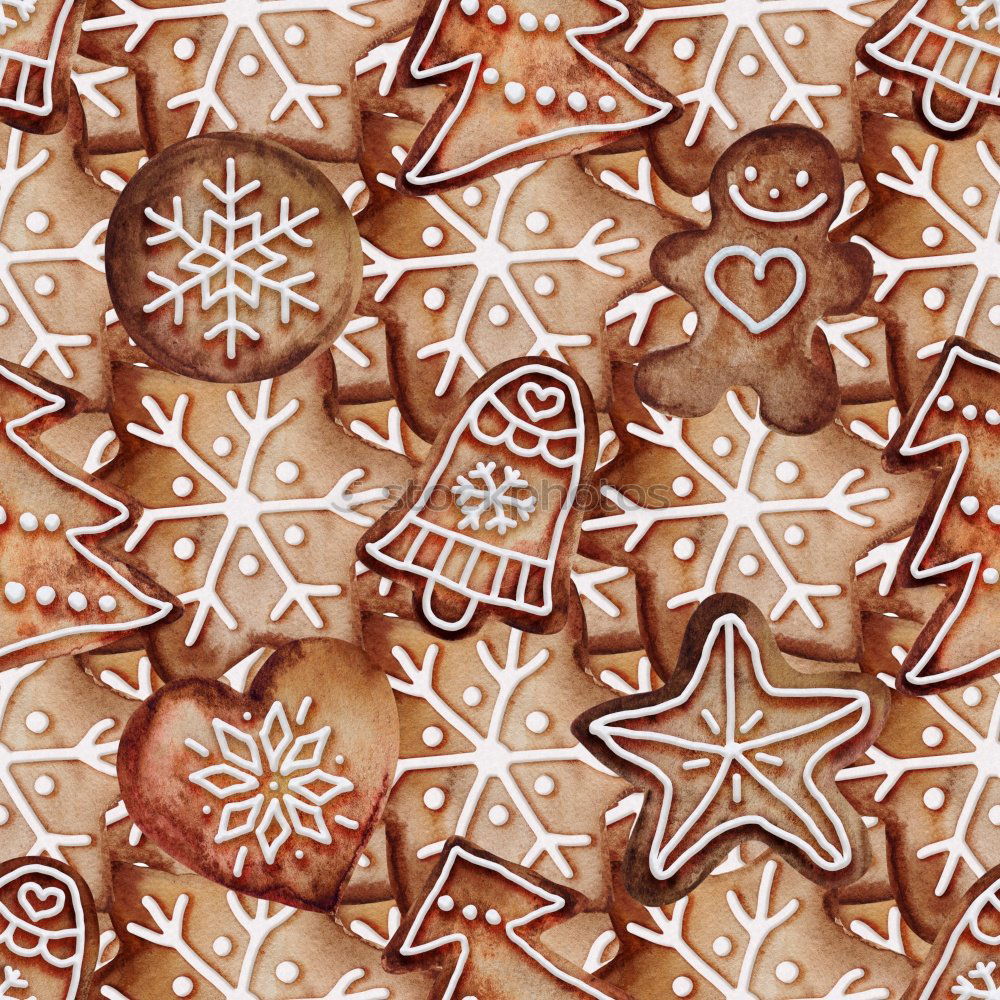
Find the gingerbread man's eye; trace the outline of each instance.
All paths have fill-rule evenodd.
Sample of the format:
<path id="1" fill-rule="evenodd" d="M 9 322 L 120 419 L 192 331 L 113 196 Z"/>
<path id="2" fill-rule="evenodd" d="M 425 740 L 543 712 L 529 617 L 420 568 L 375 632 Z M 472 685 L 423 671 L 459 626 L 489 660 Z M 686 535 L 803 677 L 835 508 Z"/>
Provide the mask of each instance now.
<path id="1" fill-rule="evenodd" d="M 744 175 L 745 179 L 749 182 L 757 181 L 758 173 L 757 169 L 753 166 L 748 166 L 745 168 Z"/>
<path id="2" fill-rule="evenodd" d="M 795 179 L 795 183 L 798 188 L 803 188 L 809 184 L 810 180 L 810 176 L 808 172 L 804 170 L 800 170 L 796 175 Z"/>

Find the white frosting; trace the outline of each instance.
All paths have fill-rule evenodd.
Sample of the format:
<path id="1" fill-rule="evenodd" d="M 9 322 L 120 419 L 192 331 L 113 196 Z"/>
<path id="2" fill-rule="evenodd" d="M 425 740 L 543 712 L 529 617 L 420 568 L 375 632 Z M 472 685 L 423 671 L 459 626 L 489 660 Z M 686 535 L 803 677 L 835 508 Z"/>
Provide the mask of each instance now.
<path id="1" fill-rule="evenodd" d="M 756 335 L 766 332 L 777 324 L 795 308 L 801 298 L 806 286 L 807 276 L 806 267 L 800 256 L 793 250 L 783 247 L 774 247 L 761 254 L 744 245 L 721 248 L 711 257 L 706 266 L 704 281 L 710 293 L 723 309 L 743 324 L 750 333 Z M 759 282 L 765 280 L 768 264 L 773 260 L 785 260 L 793 267 L 795 275 L 794 284 L 784 300 L 766 317 L 757 321 L 718 287 L 715 276 L 718 266 L 724 261 L 733 257 L 744 258 L 752 263 L 754 277 Z"/>
<path id="2" fill-rule="evenodd" d="M 747 200 L 736 183 L 732 183 L 728 189 L 729 197 L 741 213 L 756 220 L 775 223 L 801 221 L 809 217 L 819 210 L 829 199 L 825 192 L 821 192 L 809 201 L 797 208 L 785 210 L 763 209 L 754 205 Z"/>

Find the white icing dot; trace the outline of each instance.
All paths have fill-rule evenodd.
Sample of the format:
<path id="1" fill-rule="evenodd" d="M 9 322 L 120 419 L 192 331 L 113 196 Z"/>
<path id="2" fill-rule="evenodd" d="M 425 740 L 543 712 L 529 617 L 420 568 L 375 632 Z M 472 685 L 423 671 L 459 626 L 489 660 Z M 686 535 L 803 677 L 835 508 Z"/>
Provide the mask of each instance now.
<path id="1" fill-rule="evenodd" d="M 994 305 L 988 310 L 988 318 L 991 324 L 995 326 L 1000 326 L 1000 306 Z"/>
<path id="2" fill-rule="evenodd" d="M 588 103 L 586 96 L 578 91 L 571 91 L 567 98 L 567 102 L 570 108 L 578 113 L 586 110 Z"/>
<path id="3" fill-rule="evenodd" d="M 226 436 L 220 436 L 215 438 L 212 445 L 213 452 L 220 457 L 226 457 L 232 452 L 233 444 L 232 440 Z"/>
<path id="4" fill-rule="evenodd" d="M 737 65 L 741 74 L 748 77 L 755 75 L 759 69 L 759 61 L 752 55 L 747 54 L 740 58 Z"/>
<path id="5" fill-rule="evenodd" d="M 367 867 L 369 863 L 365 855 L 362 855 L 358 861 L 359 868 L 363 868 Z M 304 857 L 304 851 L 299 849 L 294 852 L 295 859 L 302 860 Z"/>
<path id="6" fill-rule="evenodd" d="M 463 917 L 468 920 L 475 920 L 478 916 L 478 908 L 473 904 L 468 904 L 463 907 L 462 912 Z"/>
<path id="7" fill-rule="evenodd" d="M 1000 805 L 993 805 L 988 812 L 988 817 L 991 823 L 995 826 L 1000 826 Z"/>
<path id="8" fill-rule="evenodd" d="M 683 332 L 690 336 L 695 332 L 698 320 L 697 313 L 693 311 L 688 311 L 682 319 L 681 325 Z"/>
<path id="9" fill-rule="evenodd" d="M 290 25 L 285 31 L 283 36 L 286 43 L 292 46 L 298 46 L 304 41 L 305 35 L 304 29 L 298 25 Z"/>
<path id="10" fill-rule="evenodd" d="M 455 904 L 453 898 L 448 895 L 443 895 L 438 898 L 437 903 L 438 908 L 444 912 L 449 912 L 454 909 Z"/>
<path id="11" fill-rule="evenodd" d="M 982 190 L 975 186 L 969 186 L 963 191 L 962 196 L 963 201 L 967 206 L 972 207 L 979 205 L 982 199 Z"/>
<path id="12" fill-rule="evenodd" d="M 954 399 L 949 395 L 945 394 L 938 397 L 937 404 L 938 408 L 943 412 L 950 412 L 954 407 Z"/>
<path id="13" fill-rule="evenodd" d="M 179 476 L 174 479 L 172 483 L 172 491 L 178 497 L 185 498 L 192 493 L 194 486 L 193 482 L 188 476 Z"/>
<path id="14" fill-rule="evenodd" d="M 545 213 L 540 211 L 532 211 L 525 217 L 525 225 L 528 230 L 536 235 L 544 233 L 548 229 L 550 222 L 549 216 Z"/>
<path id="15" fill-rule="evenodd" d="M 482 78 L 485 83 L 489 85 L 494 85 L 499 81 L 500 77 L 498 70 L 492 67 L 488 67 L 483 71 Z"/>
<path id="16" fill-rule="evenodd" d="M 478 0 L 461 0 L 460 7 L 465 14 L 471 16 L 478 12 L 480 5 Z"/>
<path id="17" fill-rule="evenodd" d="M 285 484 L 292 484 L 298 479 L 300 472 L 299 466 L 295 463 L 290 461 L 282 461 L 275 467 L 275 475 L 278 480 Z"/>
<path id="18" fill-rule="evenodd" d="M 176 58 L 185 61 L 191 59 L 195 52 L 195 42 L 190 38 L 185 36 L 177 39 L 173 46 L 173 52 Z"/>
<path id="19" fill-rule="evenodd" d="M 98 606 L 102 612 L 109 613 L 115 611 L 118 605 L 117 601 L 112 595 L 102 595 L 98 601 Z"/>
<path id="20" fill-rule="evenodd" d="M 298 965 L 290 961 L 282 961 L 275 967 L 275 977 L 281 982 L 285 984 L 292 984 L 298 979 L 300 972 Z"/>
<path id="21" fill-rule="evenodd" d="M 50 586 L 45 585 L 36 590 L 35 598 L 37 603 L 41 606 L 49 606 L 54 602 L 56 595 L 56 591 Z"/>
<path id="22" fill-rule="evenodd" d="M 775 967 L 775 975 L 778 980 L 785 984 L 790 984 L 798 978 L 800 972 L 799 968 L 794 962 L 788 961 L 782 961 Z"/>
<path id="23" fill-rule="evenodd" d="M 694 488 L 694 484 L 691 478 L 684 476 L 678 476 L 672 481 L 671 488 L 675 495 L 682 498 L 689 496 L 692 492 Z"/>
<path id="24" fill-rule="evenodd" d="M 79 613 L 85 611 L 88 606 L 88 600 L 85 595 L 78 591 L 72 591 L 67 598 L 67 603 L 72 610 Z"/>
<path id="25" fill-rule="evenodd" d="M 804 540 L 805 534 L 803 528 L 798 525 L 790 525 L 784 532 L 784 539 L 789 545 L 796 546 L 801 544 Z"/>
<path id="26" fill-rule="evenodd" d="M 987 516 L 990 521 L 995 524 L 1000 524 L 1000 505 L 992 505 L 987 512 Z"/>
<path id="27" fill-rule="evenodd" d="M 713 952 L 720 957 L 726 957 L 731 953 L 733 944 L 730 938 L 724 935 L 718 937 L 713 941 L 712 946 Z"/>
<path id="28" fill-rule="evenodd" d="M 965 704 L 969 707 L 977 707 L 981 702 L 983 697 L 980 689 L 974 685 L 965 689 L 962 696 Z"/>
<path id="29" fill-rule="evenodd" d="M 785 484 L 790 484 L 796 481 L 800 473 L 799 465 L 791 461 L 782 461 L 775 467 L 775 477 L 781 482 Z"/>
<path id="30" fill-rule="evenodd" d="M 304 530 L 301 526 L 297 525 L 291 525 L 285 529 L 283 536 L 286 543 L 293 546 L 301 545 L 304 540 L 305 536 Z"/>
<path id="31" fill-rule="evenodd" d="M 792 46 L 798 46 L 804 41 L 805 35 L 805 31 L 798 25 L 791 25 L 785 29 L 783 36 L 786 43 Z"/>
<path id="32" fill-rule="evenodd" d="M 252 717 L 252 713 L 248 712 L 244 712 L 243 717 L 244 721 L 251 721 Z"/>
<path id="33" fill-rule="evenodd" d="M 500 25 L 506 22 L 507 18 L 506 12 L 502 6 L 498 4 L 494 4 L 488 9 L 487 14 L 488 19 L 495 25 Z"/>
<path id="34" fill-rule="evenodd" d="M 795 179 L 795 183 L 797 187 L 802 188 L 809 184 L 810 176 L 808 172 L 804 170 L 801 170 L 797 172 Z"/>
<path id="35" fill-rule="evenodd" d="M 978 411 L 975 405 L 971 404 L 967 404 L 962 410 L 962 414 L 965 419 L 971 421 L 975 420 L 978 415 Z"/>
<path id="36" fill-rule="evenodd" d="M 519 24 L 522 29 L 527 32 L 532 32 L 538 29 L 538 21 L 535 15 L 529 12 L 525 12 L 520 15 Z"/>
<path id="37" fill-rule="evenodd" d="M 752 165 L 748 165 L 744 171 L 744 176 L 747 181 L 752 183 L 756 181 L 758 177 L 758 170 Z"/>
<path id="38" fill-rule="evenodd" d="M 238 66 L 240 73 L 247 77 L 251 77 L 257 73 L 259 69 L 259 62 L 257 58 L 250 54 L 246 54 L 239 59 Z"/>
<path id="39" fill-rule="evenodd" d="M 550 719 L 548 715 L 541 711 L 533 711 L 528 713 L 525 719 L 525 726 L 532 732 L 536 734 L 540 734 L 546 731 L 550 723 Z"/>
<path id="40" fill-rule="evenodd" d="M 983 571 L 982 577 L 984 584 L 993 585 L 1000 581 L 1000 570 L 990 567 Z"/>
<path id="41" fill-rule="evenodd" d="M 0 504 L 0 524 L 4 524 L 7 520 L 7 516 L 5 508 Z"/>
<path id="42" fill-rule="evenodd" d="M 20 583 L 12 581 L 6 583 L 4 587 L 4 594 L 9 603 L 15 604 L 20 603 L 24 598 L 26 594 L 25 587 Z"/>
<path id="43" fill-rule="evenodd" d="M 425 790 L 423 797 L 423 802 L 426 807 L 432 811 L 436 811 L 442 808 L 445 802 L 445 793 L 440 787 L 432 786 Z"/>
<path id="44" fill-rule="evenodd" d="M 692 38 L 684 36 L 679 38 L 674 42 L 673 49 L 673 54 L 679 60 L 684 61 L 688 61 L 694 56 L 696 46 Z"/>
<path id="45" fill-rule="evenodd" d="M 923 243 L 929 248 L 935 248 L 941 244 L 944 235 L 942 230 L 936 226 L 929 226 L 923 229 L 921 236 Z"/>
<path id="46" fill-rule="evenodd" d="M 218 937 L 213 941 L 212 948 L 215 954 L 220 957 L 226 957 L 232 952 L 233 942 L 229 937 L 223 935 Z"/>
<path id="47" fill-rule="evenodd" d="M 445 303 L 446 299 L 445 293 L 440 287 L 432 286 L 426 290 L 423 296 L 423 302 L 426 308 L 432 311 L 437 311 L 441 309 Z"/>
<path id="48" fill-rule="evenodd" d="M 6 824 L 9 818 L 9 812 L 7 808 L 1 805 L 0 806 L 0 827 Z"/>
<path id="49" fill-rule="evenodd" d="M 548 796 L 554 791 L 555 785 L 554 779 L 548 775 L 541 775 L 535 779 L 533 787 L 536 793 L 543 796 Z"/>
<path id="50" fill-rule="evenodd" d="M 260 567 L 258 559 L 254 556 L 250 554 L 246 554 L 239 559 L 238 564 L 239 571 L 245 576 L 249 577 L 255 575 L 258 571 Z"/>
<path id="51" fill-rule="evenodd" d="M 422 241 L 427 247 L 434 248 L 440 246 L 444 238 L 444 233 L 438 226 L 429 226 L 424 229 L 421 235 Z"/>
<path id="52" fill-rule="evenodd" d="M 936 726 L 928 726 L 923 730 L 921 738 L 924 744 L 930 748 L 934 748 L 940 745 L 943 741 L 944 735 L 941 729 Z"/>
<path id="53" fill-rule="evenodd" d="M 509 102 L 513 104 L 519 104 L 524 100 L 526 93 L 526 89 L 522 83 L 511 81 L 504 85 L 504 95 Z"/>
<path id="54" fill-rule="evenodd" d="M 485 914 L 485 919 L 487 923 L 493 926 L 496 926 L 500 924 L 502 920 L 500 913 L 495 908 L 489 908 Z"/>
<path id="55" fill-rule="evenodd" d="M 25 717 L 25 725 L 28 730 L 35 734 L 40 734 L 46 731 L 50 723 L 48 715 L 41 711 L 32 711 Z"/>
<path id="56" fill-rule="evenodd" d="M 19 521 L 20 527 L 27 532 L 32 532 L 38 529 L 39 524 L 38 519 L 32 512 L 25 512 L 20 516 Z"/>
<path id="57" fill-rule="evenodd" d="M 731 438 L 724 436 L 719 436 L 712 442 L 712 449 L 715 454 L 720 457 L 726 457 L 731 453 L 733 444 Z"/>
<path id="58" fill-rule="evenodd" d="M 923 298 L 923 302 L 926 308 L 932 311 L 936 311 L 943 307 L 945 300 L 945 295 L 942 289 L 935 287 L 930 287 L 924 293 Z"/>
<path id="59" fill-rule="evenodd" d="M 941 809 L 945 801 L 945 794 L 941 788 L 935 786 L 929 788 L 924 792 L 923 799 L 924 804 L 929 810 L 936 811 Z"/>
<path id="60" fill-rule="evenodd" d="M 561 22 L 560 18 L 557 14 L 551 13 L 545 16 L 544 23 L 545 29 L 551 32 L 555 32 L 560 26 Z"/>
<path id="61" fill-rule="evenodd" d="M 173 547 L 173 552 L 176 558 L 186 561 L 192 558 L 196 549 L 195 543 L 190 537 L 182 536 L 175 541 Z"/>
<path id="62" fill-rule="evenodd" d="M 748 577 L 754 575 L 759 569 L 759 562 L 757 558 L 749 553 L 740 558 L 737 565 L 741 574 Z"/>
<path id="63" fill-rule="evenodd" d="M 975 497 L 970 495 L 962 498 L 960 502 L 960 508 L 966 515 L 971 516 L 975 514 L 979 510 L 980 504 L 979 500 Z"/>
<path id="64" fill-rule="evenodd" d="M 9 313 L 5 306 L 0 305 L 0 326 L 6 324 L 9 318 Z"/>
<path id="65" fill-rule="evenodd" d="M 55 781 L 50 775 L 41 775 L 35 781 L 33 786 L 36 793 L 42 796 L 50 796 L 55 789 Z"/>
<path id="66" fill-rule="evenodd" d="M 601 111 L 606 113 L 610 113 L 616 110 L 617 106 L 617 101 L 613 96 L 607 95 L 603 95 L 598 100 L 598 105 Z"/>
<path id="67" fill-rule="evenodd" d="M 556 91 L 550 86 L 541 86 L 536 90 L 535 95 L 536 102 L 541 106 L 546 107 L 550 105 L 554 102 L 556 95 Z"/>
<path id="68" fill-rule="evenodd" d="M 507 323 L 509 319 L 509 311 L 505 306 L 497 304 L 491 307 L 488 312 L 488 318 L 491 324 L 497 327 L 501 327 Z"/>
<path id="69" fill-rule="evenodd" d="M 479 687 L 473 685 L 466 688 L 463 692 L 462 697 L 464 702 L 467 706 L 474 707 L 478 706 L 482 702 L 483 692 Z"/>
<path id="70" fill-rule="evenodd" d="M 422 740 L 425 745 L 432 748 L 440 745 L 443 741 L 444 736 L 443 732 L 439 727 L 433 726 L 429 726 L 424 729 L 422 733 Z"/>
<path id="71" fill-rule="evenodd" d="M 672 550 L 675 557 L 682 561 L 690 560 L 694 555 L 696 546 L 694 541 L 690 537 L 682 536 L 675 541 Z"/>
<path id="72" fill-rule="evenodd" d="M 672 982 L 671 987 L 675 996 L 682 998 L 689 996 L 692 993 L 694 985 L 692 980 L 686 976 L 678 976 Z"/>
<path id="73" fill-rule="evenodd" d="M 190 996 L 194 989 L 194 985 L 193 981 L 190 977 L 182 975 L 175 978 L 171 985 L 172 990 L 175 996 L 183 998 Z"/>
<path id="74" fill-rule="evenodd" d="M 993 426 L 1000 425 L 1000 411 L 993 408 L 991 408 L 986 412 L 985 417 L 987 423 Z"/>
<path id="75" fill-rule="evenodd" d="M 534 282 L 533 286 L 536 293 L 542 296 L 549 296 L 555 291 L 555 280 L 549 275 L 540 275 Z"/>
<path id="76" fill-rule="evenodd" d="M 482 192 L 478 187 L 470 186 L 463 191 L 462 197 L 465 204 L 470 207 L 476 207 L 482 202 Z"/>
<path id="77" fill-rule="evenodd" d="M 46 231 L 50 223 L 49 217 L 46 213 L 39 211 L 32 211 L 26 216 L 25 223 L 27 229 L 34 234 L 40 234 Z"/>

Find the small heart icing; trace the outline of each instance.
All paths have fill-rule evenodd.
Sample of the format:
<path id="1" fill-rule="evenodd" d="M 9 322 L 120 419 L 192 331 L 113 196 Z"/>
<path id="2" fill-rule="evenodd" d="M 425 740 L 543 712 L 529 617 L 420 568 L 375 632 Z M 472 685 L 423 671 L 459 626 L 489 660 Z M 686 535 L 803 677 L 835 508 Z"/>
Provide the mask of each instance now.
<path id="1" fill-rule="evenodd" d="M 784 247 L 772 248 L 761 254 L 744 245 L 720 248 L 709 260 L 705 272 L 705 284 L 712 296 L 722 308 L 740 322 L 752 334 L 764 333 L 781 321 L 800 301 L 806 285 L 806 268 L 801 258 L 794 250 Z M 754 276 L 757 281 L 765 281 L 767 266 L 774 260 L 784 260 L 791 264 L 795 273 L 795 282 L 789 293 L 776 309 L 759 321 L 755 319 L 733 301 L 718 285 L 715 278 L 717 268 L 724 261 L 733 257 L 740 257 L 752 263 Z"/>
<path id="2" fill-rule="evenodd" d="M 26 914 L 35 924 L 61 913 L 65 906 L 66 900 L 65 894 L 62 889 L 56 887 L 44 888 L 34 882 L 27 882 L 19 887 L 17 894 L 18 901 Z"/>
<path id="3" fill-rule="evenodd" d="M 562 389 L 555 387 L 543 388 L 535 382 L 521 385 L 517 395 L 518 401 L 530 419 L 535 422 L 540 422 L 561 412 L 565 404 L 565 394 Z"/>

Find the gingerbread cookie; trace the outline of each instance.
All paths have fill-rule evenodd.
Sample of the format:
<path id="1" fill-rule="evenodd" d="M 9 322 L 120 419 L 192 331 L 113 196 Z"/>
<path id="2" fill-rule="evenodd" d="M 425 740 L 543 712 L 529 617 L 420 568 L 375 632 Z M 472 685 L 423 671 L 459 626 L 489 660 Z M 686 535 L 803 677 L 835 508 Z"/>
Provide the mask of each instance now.
<path id="1" fill-rule="evenodd" d="M 918 694 L 936 687 L 963 684 L 996 673 L 1000 664 L 1000 637 L 992 626 L 1000 614 L 1000 497 L 997 493 L 1000 460 L 1000 358 L 957 338 L 949 340 L 922 394 L 887 445 L 882 460 L 889 471 L 930 466 L 938 470 L 938 478 L 903 553 L 898 579 L 905 584 L 947 583 L 949 595 L 936 607 L 902 664 L 902 680 L 909 690 Z"/>
<path id="2" fill-rule="evenodd" d="M 975 136 L 942 140 L 917 123 L 872 114 L 864 119 L 864 153 L 860 161 L 870 193 L 869 202 L 844 230 L 873 256 L 876 281 L 867 308 L 885 321 L 894 394 L 905 411 L 914 402 L 949 336 L 959 336 L 1000 355 L 993 262 L 1000 253 L 1000 237 L 992 221 L 1000 195 L 1000 124 L 988 120 Z"/>
<path id="3" fill-rule="evenodd" d="M 640 623 L 645 647 L 666 673 L 674 663 L 686 622 L 699 602 L 712 593 L 730 591 L 751 599 L 767 614 L 780 646 L 787 652 L 814 659 L 842 662 L 856 659 L 860 644 L 860 620 L 854 584 L 856 562 L 883 540 L 895 539 L 916 520 L 932 481 L 927 473 L 911 471 L 909 480 L 882 471 L 879 448 L 834 423 L 809 436 L 795 438 L 771 432 L 761 419 L 751 392 L 733 392 L 710 414 L 695 419 L 669 418 L 642 405 L 634 395 L 631 367 L 616 371 L 614 419 L 621 451 L 601 472 L 602 513 L 585 519 L 580 544 L 584 554 L 614 565 L 626 565 L 636 573 Z"/>
<path id="4" fill-rule="evenodd" d="M 120 757 L 121 793 L 134 823 L 159 846 L 194 870 L 241 892 L 301 907 L 333 911 L 346 881 L 377 821 L 390 785 L 397 752 L 395 712 L 388 683 L 358 648 L 336 640 L 313 639 L 285 645 L 269 658 L 243 696 L 219 682 L 200 680 L 177 681 L 159 690 L 135 712 L 123 736 Z"/>
<path id="5" fill-rule="evenodd" d="M 81 652 L 116 641 L 133 639 L 139 629 L 175 616 L 176 606 L 170 595 L 123 561 L 109 556 L 104 547 L 113 534 L 139 515 L 133 500 L 119 491 L 101 486 L 89 475 L 65 461 L 38 440 L 43 431 L 70 417 L 84 403 L 80 398 L 16 365 L 0 365 L 0 448 L 6 472 L 0 490 L 3 595 L 0 604 L 0 669 L 52 656 Z"/>
<path id="6" fill-rule="evenodd" d="M 0 82 L 0 123 L 32 133 L 49 134 L 58 132 L 65 126 L 71 97 L 70 82 L 70 62 L 76 51 L 84 12 L 84 0 L 57 0 L 37 6 L 35 0 L 9 0 L 0 12 L 0 64 L 2 71 Z"/>
<path id="7" fill-rule="evenodd" d="M 583 152 L 635 134 L 640 129 L 677 116 L 677 105 L 670 94 L 620 61 L 601 53 L 601 42 L 628 27 L 631 11 L 622 0 L 564 0 L 548 9 L 524 0 L 506 0 L 488 5 L 478 0 L 430 0 L 418 20 L 402 59 L 414 83 L 445 82 L 448 94 L 431 117 L 402 164 L 400 179 L 409 191 L 425 193 L 462 185 L 526 163 Z"/>
<path id="8" fill-rule="evenodd" d="M 1000 51 L 995 34 L 1000 21 L 992 2 L 952 2 L 948 0 L 899 0 L 865 32 L 858 43 L 856 56 L 869 68 L 912 91 L 914 109 L 926 124 L 947 134 L 958 133 L 981 120 L 985 112 L 996 114 L 1000 106 L 996 78 Z"/>
<path id="9" fill-rule="evenodd" d="M 119 456 L 104 474 L 114 482 L 128 483 L 145 509 L 141 520 L 120 543 L 135 561 L 180 596 L 186 612 L 176 623 L 150 631 L 146 645 L 158 673 L 167 679 L 183 676 L 217 677 L 255 649 L 300 638 L 333 637 L 356 642 L 360 631 L 352 585 L 355 573 L 354 546 L 366 527 L 390 504 L 389 489 L 408 481 L 410 463 L 391 452 L 370 447 L 338 426 L 332 414 L 332 362 L 327 351 L 275 380 L 234 386 L 197 381 L 139 366 L 115 366 L 115 404 L 111 415 L 121 443 Z"/>
<path id="10" fill-rule="evenodd" d="M 676 666 L 660 690 L 617 699 L 583 713 L 573 724 L 573 732 L 600 761 L 644 790 L 646 796 L 622 865 L 627 891 L 647 905 L 671 904 L 697 886 L 734 846 L 749 838 L 767 843 L 805 876 L 823 885 L 845 884 L 859 877 L 869 865 L 869 848 L 863 822 L 838 791 L 833 777 L 841 765 L 854 761 L 877 737 L 889 707 L 889 697 L 880 683 L 864 675 L 839 672 L 803 675 L 783 659 L 762 615 L 748 600 L 724 593 L 708 598 L 691 618 Z"/>
<path id="11" fill-rule="evenodd" d="M 415 622 L 373 616 L 365 624 L 365 643 L 374 660 L 387 671 L 399 711 L 401 740 L 400 759 L 386 814 L 390 865 L 396 898 L 405 909 L 413 902 L 449 835 L 464 836 L 500 857 L 522 864 L 597 901 L 609 894 L 607 852 L 603 840 L 604 814 L 628 791 L 624 783 L 603 771 L 570 731 L 570 721 L 580 712 L 603 701 L 608 695 L 585 671 L 588 665 L 580 601 L 573 600 L 565 629 L 552 636 L 536 636 L 492 622 L 472 636 L 441 642 Z"/>
<path id="12" fill-rule="evenodd" d="M 120 948 L 113 961 L 98 971 L 95 995 L 105 1000 L 160 1000 L 178 998 L 240 997 L 340 1000 L 424 1000 L 428 982 L 423 976 L 389 976 L 380 967 L 378 950 L 344 930 L 332 916 L 243 896 L 192 874 L 173 875 L 142 867 L 116 864 L 114 902 L 110 912 Z"/>
<path id="13" fill-rule="evenodd" d="M 884 8 L 884 3 L 853 0 L 816 5 L 800 0 L 769 0 L 747 7 L 738 0 L 704 3 L 687 0 L 641 0 L 634 29 L 624 38 L 623 54 L 654 79 L 674 89 L 687 112 L 677 125 L 651 129 L 646 140 L 657 171 L 672 188 L 694 196 L 706 188 L 712 167 L 731 143 L 773 122 L 800 123 L 821 131 L 844 161 L 852 160 L 858 152 L 858 98 L 854 89 L 855 47 L 862 32 Z"/>
<path id="14" fill-rule="evenodd" d="M 447 633 L 475 627 L 487 613 L 512 626 L 546 634 L 560 630 L 565 620 L 569 596 L 569 561 L 576 548 L 581 518 L 581 490 L 588 488 L 597 450 L 596 418 L 589 388 L 566 364 L 552 360 L 515 359 L 497 366 L 471 387 L 449 426 L 443 429 L 405 497 L 363 534 L 356 551 L 363 564 L 413 590 L 415 604 L 428 624 Z"/>
<path id="15" fill-rule="evenodd" d="M 587 380 L 599 409 L 606 405 L 609 388 L 603 314 L 626 291 L 650 281 L 649 255 L 657 239 L 678 229 L 678 220 L 661 216 L 653 207 L 624 199 L 595 184 L 573 159 L 533 163 L 467 185 L 464 189 L 417 198 L 400 193 L 392 173 L 414 141 L 417 129 L 405 121 L 368 120 L 362 166 L 372 196 L 358 219 L 365 259 L 362 309 L 385 321 L 394 393 L 409 424 L 430 441 L 455 410 L 464 392 L 491 367 L 515 357 L 542 355 L 567 361 Z"/>
<path id="16" fill-rule="evenodd" d="M 698 325 L 688 343 L 644 356 L 636 373 L 636 388 L 642 400 L 676 416 L 700 416 L 711 411 L 732 385 L 749 385 L 760 397 L 760 415 L 768 425 L 788 434 L 812 433 L 833 420 L 840 394 L 829 346 L 816 324 L 821 318 L 851 313 L 864 300 L 871 277 L 872 263 L 857 246 L 831 244 L 827 234 L 843 198 L 843 175 L 834 148 L 819 133 L 800 126 L 771 126 L 744 137 L 727 150 L 714 167 L 709 189 L 713 214 L 707 230 L 669 236 L 654 249 L 651 265 L 657 278 L 691 303 L 698 315 Z"/>
<path id="17" fill-rule="evenodd" d="M 126 186 L 112 214 L 107 237 L 107 279 L 116 311 L 128 334 L 159 364 L 183 375 L 221 382 L 256 381 L 282 374 L 319 349 L 330 344 L 350 318 L 360 290 L 361 253 L 356 228 L 342 197 L 321 171 L 281 145 L 245 136 L 206 136 L 175 145 L 146 164 Z"/>
<path id="18" fill-rule="evenodd" d="M 317 161 L 354 161 L 361 147 L 355 85 L 355 63 L 376 43 L 392 37 L 415 19 L 421 7 L 417 0 L 381 0 L 317 5 L 306 0 L 283 0 L 277 7 L 259 6 L 239 10 L 219 0 L 193 5 L 167 0 L 97 0 L 89 5 L 80 41 L 81 53 L 106 64 L 131 68 L 136 77 L 144 147 L 154 154 L 188 137 L 218 131 L 239 132 L 274 139 Z"/>
<path id="19" fill-rule="evenodd" d="M 530 996 L 542 1000 L 560 1000 L 585 996 L 595 1000 L 631 1000 L 625 992 L 603 983 L 573 965 L 540 940 L 544 933 L 589 907 L 584 896 L 546 880 L 534 872 L 502 860 L 456 836 L 444 843 L 442 855 L 421 892 L 386 947 L 382 962 L 389 971 L 432 970 L 437 974 L 432 988 L 427 991 L 428 1000 L 448 1000 L 470 996 L 489 997 L 493 1000 L 519 1000 Z"/>
<path id="20" fill-rule="evenodd" d="M 82 101 L 87 125 L 86 134 L 87 149 L 92 154 L 111 154 L 133 152 L 143 148 L 138 119 L 135 77 L 125 66 L 111 66 L 77 55 L 72 62 L 72 82 Z"/>
<path id="21" fill-rule="evenodd" d="M 93 899 L 86 883 L 71 867 L 58 861 L 16 857 L 0 863 L 0 997 L 30 997 L 41 1000 L 84 1000 L 88 997 L 98 950 L 98 928 Z"/>

